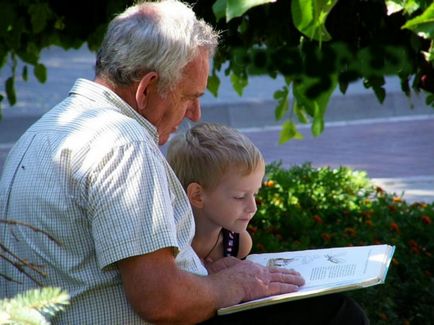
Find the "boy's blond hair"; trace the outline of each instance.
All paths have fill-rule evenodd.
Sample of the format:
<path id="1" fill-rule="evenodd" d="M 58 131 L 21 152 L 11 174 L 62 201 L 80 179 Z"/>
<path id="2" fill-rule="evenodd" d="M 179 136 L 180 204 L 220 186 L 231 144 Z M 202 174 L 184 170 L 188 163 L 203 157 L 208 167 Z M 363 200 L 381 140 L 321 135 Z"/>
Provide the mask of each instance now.
<path id="1" fill-rule="evenodd" d="M 265 163 L 264 159 L 259 149 L 254 145 L 250 139 L 235 129 L 222 125 L 214 123 L 200 123 L 187 130 L 185 134 L 180 135 L 174 138 L 169 144 L 167 152 L 167 159 L 185 190 L 191 182 L 196 182 L 206 189 L 211 190 L 216 186 L 224 174 L 231 168 L 237 168 L 242 175 L 247 175 L 254 171 L 260 162 Z"/>

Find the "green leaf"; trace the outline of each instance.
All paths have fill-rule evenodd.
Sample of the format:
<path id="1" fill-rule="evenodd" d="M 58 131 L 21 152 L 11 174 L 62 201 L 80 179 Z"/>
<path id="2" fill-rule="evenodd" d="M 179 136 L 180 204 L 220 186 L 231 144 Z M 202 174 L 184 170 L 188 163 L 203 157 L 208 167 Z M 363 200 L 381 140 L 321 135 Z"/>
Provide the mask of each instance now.
<path id="1" fill-rule="evenodd" d="M 281 120 L 287 112 L 288 110 L 289 105 L 288 100 L 289 90 L 287 86 L 283 86 L 283 90 L 276 90 L 273 96 L 278 102 L 278 105 L 275 109 L 275 119 L 277 120 Z"/>
<path id="2" fill-rule="evenodd" d="M 313 117 L 312 130 L 312 134 L 317 137 L 324 129 L 324 116 L 331 96 L 337 86 L 337 77 L 332 74 L 330 84 L 328 88 L 324 89 L 314 98 L 307 95 L 310 88 L 318 83 L 318 78 L 310 78 L 305 76 L 301 81 L 293 83 L 293 92 L 296 103 L 299 106 L 298 109 L 302 110 Z"/>
<path id="3" fill-rule="evenodd" d="M 226 6 L 227 0 L 218 0 L 213 4 L 212 8 L 214 15 L 215 16 L 217 21 L 225 17 L 226 13 Z"/>
<path id="4" fill-rule="evenodd" d="M 260 5 L 263 5 L 269 3 L 275 2 L 277 0 L 227 0 L 226 7 L 226 21 L 228 22 L 233 18 L 242 16 L 244 13 L 253 7 Z"/>
<path id="5" fill-rule="evenodd" d="M 383 103 L 386 95 L 386 92 L 384 88 L 383 87 L 375 86 L 374 85 L 373 89 L 376 96 L 380 103 Z"/>
<path id="6" fill-rule="evenodd" d="M 410 30 L 414 32 L 419 36 L 423 38 L 430 39 L 434 39 L 434 3 L 432 3 L 422 14 L 406 22 L 402 27 Z"/>
<path id="7" fill-rule="evenodd" d="M 289 120 L 288 120 L 283 123 L 282 128 L 280 132 L 279 144 L 282 144 L 292 139 L 303 139 L 304 136 L 297 130 L 296 126 L 293 121 Z"/>
<path id="8" fill-rule="evenodd" d="M 54 24 L 54 28 L 58 30 L 64 30 L 65 26 L 64 19 L 64 17 L 58 17 L 55 22 Z"/>
<path id="9" fill-rule="evenodd" d="M 325 25 L 328 15 L 337 2 L 337 0 L 292 0 L 291 5 L 291 10 L 293 22 L 296 28 L 302 33 L 312 39 L 319 41 L 327 41 L 332 39 L 326 28 Z"/>
<path id="10" fill-rule="evenodd" d="M 248 79 L 245 77 L 243 77 L 231 72 L 230 77 L 231 83 L 234 89 L 240 97 L 241 96 L 242 96 L 244 88 L 248 85 Z"/>
<path id="11" fill-rule="evenodd" d="M 385 2 L 387 9 L 387 14 L 390 15 L 400 11 L 404 9 L 404 0 L 386 0 Z"/>
<path id="12" fill-rule="evenodd" d="M 400 11 L 404 11 L 404 13 L 410 15 L 419 9 L 421 5 L 420 0 L 386 0 L 385 2 L 387 9 L 387 15 L 391 15 Z"/>
<path id="13" fill-rule="evenodd" d="M 432 94 L 431 94 L 427 96 L 425 100 L 426 105 L 434 107 L 434 95 Z"/>
<path id="14" fill-rule="evenodd" d="M 91 33 L 87 39 L 88 46 L 90 50 L 96 52 L 102 42 L 105 32 L 106 26 L 102 25 L 99 25 L 92 34 Z"/>
<path id="15" fill-rule="evenodd" d="M 14 77 L 10 77 L 5 81 L 6 94 L 8 101 L 11 106 L 15 105 L 16 101 L 15 82 L 15 81 Z"/>
<path id="16" fill-rule="evenodd" d="M 208 90 L 216 97 L 218 96 L 218 91 L 220 84 L 220 80 L 215 71 L 214 70 L 213 74 L 208 77 L 208 81 L 207 86 Z"/>
<path id="17" fill-rule="evenodd" d="M 324 113 L 323 113 L 321 108 L 317 105 L 315 105 L 315 111 L 311 128 L 312 133 L 314 136 L 318 136 L 323 132 L 324 128 Z"/>
<path id="18" fill-rule="evenodd" d="M 366 88 L 372 88 L 376 96 L 380 103 L 383 103 L 386 95 L 386 92 L 384 87 L 385 83 L 385 81 L 384 77 L 372 77 L 374 78 L 369 78 L 364 80 L 363 83 Z"/>
<path id="19" fill-rule="evenodd" d="M 307 114 L 303 107 L 299 105 L 297 101 L 294 101 L 293 109 L 300 123 L 301 122 L 302 124 L 306 124 L 308 123 L 308 119 L 306 115 Z"/>
<path id="20" fill-rule="evenodd" d="M 330 84 L 327 88 L 323 88 L 316 97 L 310 97 L 308 94 L 309 89 L 313 86 L 320 83 L 320 79 L 316 78 L 312 78 L 305 76 L 299 81 L 293 83 L 293 92 L 294 96 L 298 103 L 310 116 L 314 117 L 316 108 L 320 108 L 320 113 L 325 113 L 326 108 L 330 98 L 337 86 L 337 79 L 336 75 L 332 75 Z"/>
<path id="21" fill-rule="evenodd" d="M 48 4 L 46 3 L 36 3 L 38 4 L 34 4 L 30 5 L 28 11 L 31 18 L 31 22 L 34 34 L 39 33 L 44 30 L 50 17 L 52 16 L 52 13 Z"/>
<path id="22" fill-rule="evenodd" d="M 45 66 L 45 65 L 39 63 L 34 66 L 34 74 L 36 78 L 37 78 L 39 82 L 43 83 L 46 81 L 47 77 L 47 70 Z"/>
<path id="23" fill-rule="evenodd" d="M 26 65 L 25 64 L 22 70 L 22 77 L 24 81 L 27 81 L 28 79 L 28 66 Z"/>
<path id="24" fill-rule="evenodd" d="M 412 14 L 416 11 L 419 10 L 422 4 L 420 1 L 421 0 L 408 0 L 404 1 L 404 13 L 411 15 Z"/>

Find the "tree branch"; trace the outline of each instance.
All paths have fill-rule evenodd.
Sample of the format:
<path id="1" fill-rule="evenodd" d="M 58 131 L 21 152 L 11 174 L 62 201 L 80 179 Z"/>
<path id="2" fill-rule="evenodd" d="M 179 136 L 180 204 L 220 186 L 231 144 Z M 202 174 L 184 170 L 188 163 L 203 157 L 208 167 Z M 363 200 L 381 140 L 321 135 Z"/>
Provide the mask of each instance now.
<path id="1" fill-rule="evenodd" d="M 35 227 L 30 224 L 25 223 L 12 220 L 10 220 L 0 219 L 0 223 L 3 223 L 8 225 L 21 226 L 26 227 L 30 229 L 35 232 L 38 232 L 43 234 L 49 239 L 57 244 L 61 246 L 61 243 L 57 240 L 51 235 L 47 232 L 41 229 Z"/>

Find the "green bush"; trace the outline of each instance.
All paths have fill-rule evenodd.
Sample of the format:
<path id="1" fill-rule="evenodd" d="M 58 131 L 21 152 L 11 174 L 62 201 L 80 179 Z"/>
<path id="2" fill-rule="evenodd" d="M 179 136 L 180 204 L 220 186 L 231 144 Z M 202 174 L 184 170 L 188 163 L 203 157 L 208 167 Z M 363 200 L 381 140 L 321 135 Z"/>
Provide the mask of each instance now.
<path id="1" fill-rule="evenodd" d="M 372 184 L 365 172 L 352 170 L 346 167 L 335 169 L 327 168 L 313 168 L 310 163 L 286 169 L 277 162 L 267 166 L 266 179 L 257 197 L 258 210 L 249 227 L 254 241 L 254 252 L 268 252 L 309 249 L 327 247 L 367 245 L 374 244 L 391 244 L 397 247 L 384 285 L 347 292 L 362 305 L 369 315 L 372 324 L 430 324 L 434 319 L 434 261 L 432 256 L 434 245 L 434 226 L 432 222 L 434 215 L 434 203 L 425 203 L 421 202 L 410 204 L 393 193 L 388 193 Z"/>

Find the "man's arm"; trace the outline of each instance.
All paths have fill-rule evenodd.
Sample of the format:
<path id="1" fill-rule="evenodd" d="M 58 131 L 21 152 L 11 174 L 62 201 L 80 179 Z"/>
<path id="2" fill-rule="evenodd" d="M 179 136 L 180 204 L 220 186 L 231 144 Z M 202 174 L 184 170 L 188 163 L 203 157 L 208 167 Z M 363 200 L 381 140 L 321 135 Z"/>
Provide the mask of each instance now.
<path id="1" fill-rule="evenodd" d="M 297 274 L 279 269 L 268 269 L 247 261 L 241 261 L 237 263 L 230 263 L 230 266 L 208 276 L 200 276 L 180 270 L 176 265 L 172 249 L 166 248 L 148 254 L 129 258 L 118 262 L 126 295 L 128 300 L 138 314 L 144 319 L 153 323 L 189 324 L 201 322 L 214 316 L 218 308 L 269 295 L 296 291 L 304 282 Z"/>

